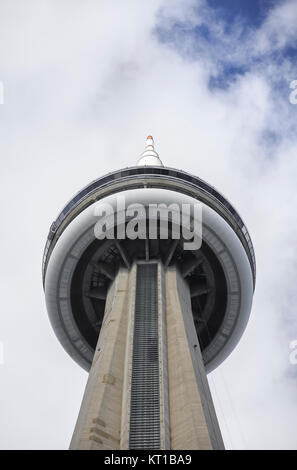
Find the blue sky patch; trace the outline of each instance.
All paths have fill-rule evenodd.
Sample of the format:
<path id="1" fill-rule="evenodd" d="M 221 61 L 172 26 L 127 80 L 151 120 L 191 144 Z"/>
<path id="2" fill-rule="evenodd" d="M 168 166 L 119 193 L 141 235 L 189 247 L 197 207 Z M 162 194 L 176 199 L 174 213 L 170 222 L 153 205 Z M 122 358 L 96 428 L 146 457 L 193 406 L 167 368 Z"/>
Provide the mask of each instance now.
<path id="1" fill-rule="evenodd" d="M 209 78 L 209 89 L 228 89 L 241 76 L 250 71 L 259 70 L 263 64 L 269 65 L 280 66 L 287 60 L 293 69 L 297 58 L 297 39 L 290 44 L 279 49 L 278 47 L 266 50 L 261 53 L 256 49 L 256 41 L 255 36 L 272 9 L 282 4 L 283 0 L 208 0 L 203 4 L 197 4 L 192 18 L 182 21 L 177 18 L 166 22 L 166 9 L 161 13 L 159 25 L 155 32 L 159 41 L 168 45 L 173 48 L 187 60 L 198 60 L 202 58 L 207 60 L 214 66 L 214 70 Z M 288 77 L 278 77 L 282 80 Z"/>
<path id="2" fill-rule="evenodd" d="M 212 8 L 216 9 L 221 18 L 225 20 L 227 24 L 232 23 L 235 19 L 239 18 L 245 21 L 247 25 L 250 25 L 254 27 L 259 27 L 262 23 L 271 9 L 281 3 L 281 0 L 207 0 L 208 5 Z"/>
<path id="3" fill-rule="evenodd" d="M 245 74 L 249 70 L 249 66 L 237 66 L 230 64 L 225 64 L 222 68 L 221 72 L 216 75 L 211 75 L 209 81 L 209 85 L 208 83 L 210 89 L 221 89 L 223 90 L 228 89 L 231 84 L 235 82 L 238 77 Z"/>

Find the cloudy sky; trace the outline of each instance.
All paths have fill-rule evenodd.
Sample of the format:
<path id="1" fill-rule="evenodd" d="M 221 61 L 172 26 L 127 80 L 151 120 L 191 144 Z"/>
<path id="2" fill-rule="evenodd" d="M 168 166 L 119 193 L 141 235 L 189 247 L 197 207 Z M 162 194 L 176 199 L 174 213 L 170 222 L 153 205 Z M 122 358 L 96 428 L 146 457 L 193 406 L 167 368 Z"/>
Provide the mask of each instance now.
<path id="1" fill-rule="evenodd" d="M 141 0 L 0 0 L 0 78 L 4 87 L 4 103 L 0 105 L 1 271 L 1 296 L 0 339 L 4 352 L 0 366 L 0 448 L 5 449 L 66 449 L 70 441 L 88 375 L 68 357 L 54 335 L 47 317 L 41 279 L 41 259 L 49 227 L 61 208 L 81 187 L 107 172 L 134 164 L 143 149 L 146 135 L 153 134 L 158 153 L 165 164 L 192 172 L 218 188 L 238 209 L 252 236 L 257 260 L 257 282 L 251 319 L 240 344 L 220 368 L 208 375 L 226 447 L 230 449 L 297 449 L 297 365 L 289 361 L 290 343 L 297 339 L 296 303 L 297 253 L 297 106 L 290 102 L 291 82 L 297 79 L 297 0 Z"/>

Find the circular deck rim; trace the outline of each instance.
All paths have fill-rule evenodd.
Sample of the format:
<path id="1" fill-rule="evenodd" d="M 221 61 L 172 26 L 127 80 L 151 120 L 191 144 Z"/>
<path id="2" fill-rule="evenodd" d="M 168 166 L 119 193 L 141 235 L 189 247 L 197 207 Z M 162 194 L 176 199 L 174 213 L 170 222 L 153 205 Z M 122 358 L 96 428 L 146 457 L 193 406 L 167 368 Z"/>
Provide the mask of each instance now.
<path id="1" fill-rule="evenodd" d="M 111 172 L 93 181 L 82 189 L 67 203 L 51 226 L 48 236 L 44 251 L 42 267 L 43 285 L 45 280 L 46 270 L 49 258 L 57 240 L 61 234 L 73 219 L 87 207 L 108 194 L 113 194 L 134 187 L 166 187 L 170 186 L 173 190 L 190 195 L 208 205 L 219 213 L 228 223 L 237 235 L 241 242 L 246 252 L 252 271 L 254 289 L 256 278 L 256 264 L 253 246 L 249 233 L 243 221 L 236 210 L 224 196 L 213 187 L 198 177 L 183 171 L 169 167 L 151 166 L 134 166 Z M 166 183 L 164 186 L 164 179 Z"/>

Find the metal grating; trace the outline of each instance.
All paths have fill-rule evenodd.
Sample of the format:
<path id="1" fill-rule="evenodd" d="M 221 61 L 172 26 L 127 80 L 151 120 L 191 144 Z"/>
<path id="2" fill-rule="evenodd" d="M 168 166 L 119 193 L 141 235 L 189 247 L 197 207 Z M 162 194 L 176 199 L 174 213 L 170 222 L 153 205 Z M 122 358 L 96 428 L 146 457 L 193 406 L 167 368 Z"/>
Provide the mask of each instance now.
<path id="1" fill-rule="evenodd" d="M 135 309 L 132 372 L 131 395 L 130 426 L 130 438 L 129 449 L 160 449 L 160 414 L 159 369 L 158 326 L 158 297 L 157 274 L 157 263 L 149 263 L 147 264 L 137 264 L 137 271 Z"/>

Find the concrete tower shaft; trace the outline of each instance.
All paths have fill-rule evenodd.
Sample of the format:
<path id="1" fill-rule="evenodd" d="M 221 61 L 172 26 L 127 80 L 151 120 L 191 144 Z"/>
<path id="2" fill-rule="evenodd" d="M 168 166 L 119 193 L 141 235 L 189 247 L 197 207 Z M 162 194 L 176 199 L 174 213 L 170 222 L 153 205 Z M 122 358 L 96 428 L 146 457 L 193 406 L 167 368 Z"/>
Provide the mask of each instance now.
<path id="1" fill-rule="evenodd" d="M 209 389 L 192 315 L 190 291 L 187 283 L 175 267 L 164 268 L 161 262 L 134 262 L 130 269 L 121 268 L 111 286 L 107 297 L 105 314 L 83 401 L 71 444 L 72 449 L 88 450 L 106 449 L 223 449 L 223 443 Z"/>

